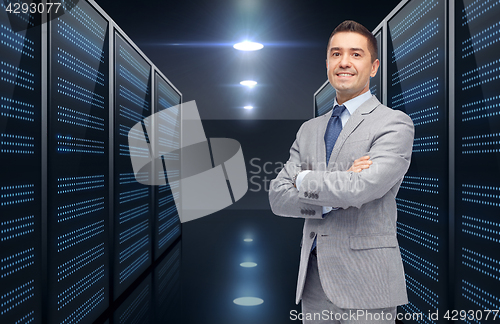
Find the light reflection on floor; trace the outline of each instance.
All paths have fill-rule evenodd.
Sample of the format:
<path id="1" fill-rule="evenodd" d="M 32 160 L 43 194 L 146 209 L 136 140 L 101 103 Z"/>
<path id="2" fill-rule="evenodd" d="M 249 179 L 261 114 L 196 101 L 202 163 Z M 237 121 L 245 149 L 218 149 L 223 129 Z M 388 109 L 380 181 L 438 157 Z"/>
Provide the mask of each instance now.
<path id="1" fill-rule="evenodd" d="M 236 298 L 233 302 L 238 305 L 243 306 L 256 306 L 262 304 L 264 301 L 262 299 L 255 297 L 239 297 L 241 298 Z"/>

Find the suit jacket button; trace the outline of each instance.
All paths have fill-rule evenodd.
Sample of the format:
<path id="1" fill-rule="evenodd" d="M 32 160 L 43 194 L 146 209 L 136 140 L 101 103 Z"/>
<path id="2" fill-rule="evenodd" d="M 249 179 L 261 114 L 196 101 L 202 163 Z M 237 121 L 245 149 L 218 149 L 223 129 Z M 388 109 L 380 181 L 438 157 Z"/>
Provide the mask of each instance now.
<path id="1" fill-rule="evenodd" d="M 315 236 L 315 232 L 311 232 L 310 234 L 310 238 L 313 239 Z"/>
<path id="2" fill-rule="evenodd" d="M 304 197 L 308 198 L 306 197 L 308 197 L 308 193 L 306 192 L 304 192 Z"/>
<path id="3" fill-rule="evenodd" d="M 305 213 L 303 209 L 301 209 L 301 214 L 304 214 Z"/>

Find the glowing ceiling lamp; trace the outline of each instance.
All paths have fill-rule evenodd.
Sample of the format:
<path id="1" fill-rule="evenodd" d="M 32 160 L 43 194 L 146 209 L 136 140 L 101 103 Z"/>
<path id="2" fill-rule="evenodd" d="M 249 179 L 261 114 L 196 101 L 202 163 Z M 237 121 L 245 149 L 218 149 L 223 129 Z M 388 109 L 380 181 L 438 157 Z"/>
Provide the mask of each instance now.
<path id="1" fill-rule="evenodd" d="M 233 45 L 234 48 L 238 50 L 245 51 L 254 51 L 262 49 L 264 47 L 262 44 L 254 42 L 246 41 L 244 41 Z"/>
<path id="2" fill-rule="evenodd" d="M 253 106 L 244 106 L 244 109 L 248 109 L 249 110 L 253 109 Z"/>
<path id="3" fill-rule="evenodd" d="M 248 268 L 252 267 L 256 267 L 257 265 L 256 263 L 252 262 L 244 262 L 239 264 L 241 265 L 239 266 Z"/>
<path id="4" fill-rule="evenodd" d="M 248 80 L 243 80 L 245 81 L 241 81 L 240 84 L 248 87 L 251 88 L 256 87 L 254 86 L 258 83 L 256 81 Z"/>

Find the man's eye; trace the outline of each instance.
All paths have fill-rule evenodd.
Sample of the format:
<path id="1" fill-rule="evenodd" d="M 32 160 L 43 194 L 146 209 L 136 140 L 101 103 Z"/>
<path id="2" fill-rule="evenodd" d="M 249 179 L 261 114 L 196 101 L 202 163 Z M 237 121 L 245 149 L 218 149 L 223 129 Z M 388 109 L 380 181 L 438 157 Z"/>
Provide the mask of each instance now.
<path id="1" fill-rule="evenodd" d="M 355 57 L 359 57 L 361 55 L 359 53 L 355 53 L 353 54 Z"/>
<path id="2" fill-rule="evenodd" d="M 337 53 L 333 53 L 332 56 L 338 56 L 341 54 Z"/>

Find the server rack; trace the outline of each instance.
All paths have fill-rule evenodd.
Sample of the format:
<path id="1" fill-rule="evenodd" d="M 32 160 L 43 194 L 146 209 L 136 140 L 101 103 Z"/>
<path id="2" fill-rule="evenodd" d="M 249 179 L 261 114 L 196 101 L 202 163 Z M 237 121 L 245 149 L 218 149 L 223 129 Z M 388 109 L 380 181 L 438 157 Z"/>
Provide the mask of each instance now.
<path id="1" fill-rule="evenodd" d="M 102 15 L 86 2 L 78 3 L 67 0 L 63 6 L 73 8 L 57 18 L 50 20 L 49 31 L 49 63 L 48 148 L 48 279 L 49 293 L 48 297 L 49 311 L 48 318 L 51 323 L 77 321 L 84 317 L 89 320 L 97 318 L 109 305 L 109 259 L 109 217 L 109 159 L 109 95 L 107 85 L 109 78 L 108 23 Z"/>
<path id="2" fill-rule="evenodd" d="M 446 76 L 447 39 L 446 12 L 446 3 L 438 0 L 423 1 L 414 0 L 403 3 L 387 17 L 387 98 L 389 107 L 406 112 L 414 122 L 415 132 L 411 165 L 402 183 L 396 200 L 398 211 L 398 238 L 405 271 L 409 303 L 401 307 L 405 313 L 422 313 L 426 315 L 435 312 L 442 305 L 447 305 L 448 250 L 448 156 Z"/>
<path id="3" fill-rule="evenodd" d="M 500 71 L 499 41 L 500 25 L 498 19 L 500 8 L 498 2 L 464 0 L 455 2 L 449 13 L 454 16 L 454 54 L 452 64 L 455 74 L 452 97 L 455 111 L 454 120 L 455 131 L 454 138 L 455 177 L 455 243 L 454 272 L 453 310 L 471 310 L 500 309 L 500 221 L 498 217 L 500 213 Z M 494 318 L 492 313 L 486 321 L 487 312 L 474 312 L 472 317 L 468 312 L 466 322 L 490 322 Z"/>
<path id="4" fill-rule="evenodd" d="M 148 181 L 152 171 L 145 171 L 134 174 L 131 161 L 132 157 L 150 157 L 150 152 L 145 149 L 134 147 L 128 145 L 128 133 L 136 123 L 148 123 L 147 117 L 152 114 L 151 91 L 152 76 L 151 71 L 151 65 L 115 30 L 115 109 L 115 146 L 114 150 L 115 196 L 115 216 L 114 227 L 115 231 L 114 238 L 115 249 L 114 260 L 114 286 L 115 298 L 121 294 L 152 262 L 152 188 L 141 184 L 137 180 Z M 143 133 L 133 135 L 144 139 L 147 134 Z"/>
<path id="5" fill-rule="evenodd" d="M 181 103 L 181 96 L 172 84 L 156 72 L 155 75 L 155 107 L 154 130 L 157 136 L 153 143 L 156 147 L 156 151 L 162 156 L 161 160 L 155 160 L 154 175 L 160 180 L 164 180 L 166 184 L 154 187 L 155 197 L 155 230 L 154 241 L 155 259 L 157 259 L 166 249 L 180 234 L 180 224 L 178 212 L 176 207 L 180 202 L 180 168 L 166 172 L 164 159 L 170 160 L 169 165 L 175 165 L 180 166 L 180 161 L 181 135 L 180 131 L 181 123 L 181 112 L 178 105 Z"/>
<path id="6" fill-rule="evenodd" d="M 0 296 L 3 300 L 0 306 L 0 322 L 5 323 L 91 323 L 106 311 L 114 302 L 152 262 L 153 250 L 157 259 L 180 234 L 180 224 L 173 222 L 174 215 L 170 213 L 159 243 L 153 241 L 152 230 L 159 218 L 151 187 L 143 186 L 149 194 L 141 201 L 130 191 L 139 189 L 122 190 L 126 182 L 134 180 L 124 162 L 127 142 L 120 113 L 134 115 L 119 109 L 120 105 L 127 107 L 140 102 L 134 91 L 145 88 L 130 66 L 131 57 L 148 69 L 141 116 L 149 116 L 164 99 L 152 100 L 157 87 L 168 87 L 171 105 L 182 103 L 182 95 L 98 5 L 92 0 L 65 0 L 63 4 L 63 13 L 50 16 L 46 24 L 40 15 L 7 14 L 6 7 L 12 0 L 0 3 L 1 40 L 0 133 L 0 155 L 4 172 L 0 181 L 0 227 Z M 147 218 L 146 240 L 137 228 Z M 119 57 L 119 47 L 128 51 L 129 57 Z M 140 210 L 131 210 L 144 204 L 148 206 L 146 215 Z M 145 251 L 147 256 L 146 264 L 140 264 L 141 258 Z M 181 110 L 177 110 L 179 120 L 176 127 L 179 132 Z M 127 222 L 132 223 L 132 218 L 141 221 L 128 227 Z M 135 204 L 125 207 L 124 199 Z M 122 198 L 127 190 L 130 198 Z M 29 158 L 30 168 L 25 167 Z"/>
<path id="7" fill-rule="evenodd" d="M 315 92 L 313 99 L 313 113 L 316 118 L 327 113 L 334 108 L 333 107 L 334 101 L 336 97 L 336 91 L 331 85 L 328 80 Z"/>
<path id="8" fill-rule="evenodd" d="M 7 14 L 6 7 L 16 1 L 1 1 L 0 6 L 0 50 L 2 54 L 0 61 L 0 157 L 3 175 L 0 179 L 0 301 L 0 323 L 13 323 L 19 321 L 42 323 L 42 288 L 43 284 L 42 231 L 42 194 L 43 190 L 41 166 L 42 160 L 42 100 L 41 96 L 42 80 L 42 56 L 40 16 L 32 14 Z"/>
<path id="9" fill-rule="evenodd" d="M 382 93 L 382 88 L 383 80 L 382 82 L 383 68 L 384 68 L 383 63 L 384 62 L 382 57 L 383 53 L 383 28 L 384 24 L 382 23 L 372 31 L 376 39 L 378 47 L 377 48 L 377 56 L 380 63 L 377 73 L 374 77 L 370 77 L 370 92 L 377 97 L 380 102 L 383 102 Z"/>

